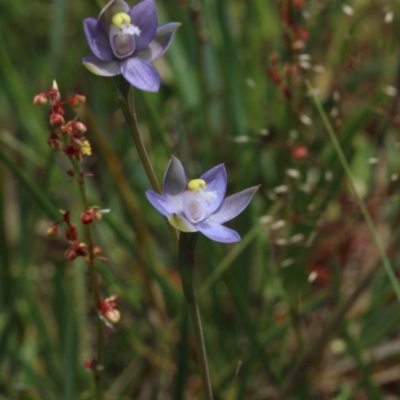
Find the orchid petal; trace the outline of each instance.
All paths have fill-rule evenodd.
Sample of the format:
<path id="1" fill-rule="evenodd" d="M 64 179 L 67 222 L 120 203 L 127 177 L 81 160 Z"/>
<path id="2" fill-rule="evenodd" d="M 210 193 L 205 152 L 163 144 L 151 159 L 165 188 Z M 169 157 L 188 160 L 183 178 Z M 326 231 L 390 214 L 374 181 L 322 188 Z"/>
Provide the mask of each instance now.
<path id="1" fill-rule="evenodd" d="M 183 210 L 182 194 L 185 190 L 187 184 L 187 180 L 184 169 L 180 161 L 176 157 L 172 156 L 166 171 L 164 178 L 163 186 L 164 196 L 179 210 Z"/>
<path id="2" fill-rule="evenodd" d="M 119 63 L 116 61 L 103 61 L 99 59 L 93 55 L 88 55 L 83 58 L 82 63 L 88 70 L 97 75 L 104 76 L 112 76 L 119 75 L 121 72 Z"/>
<path id="3" fill-rule="evenodd" d="M 225 167 L 222 163 L 203 174 L 200 178 L 206 182 L 206 187 L 205 192 L 210 194 L 209 197 L 209 201 L 207 209 L 206 216 L 208 216 L 218 209 L 222 202 L 224 198 L 226 192 L 227 184 L 227 175 Z"/>
<path id="4" fill-rule="evenodd" d="M 146 190 L 146 196 L 149 201 L 153 206 L 155 208 L 163 215 L 167 217 L 172 214 L 177 213 L 180 211 L 176 209 L 173 204 L 169 202 L 166 198 L 160 195 L 152 190 L 148 190 L 147 192 Z"/>
<path id="5" fill-rule="evenodd" d="M 157 28 L 157 15 L 154 0 L 145 0 L 132 7 L 132 8 L 129 12 L 131 19 L 131 24 L 132 24 L 140 29 L 140 35 L 136 39 L 136 49 L 140 50 L 144 48 L 152 41 L 156 34 Z"/>
<path id="6" fill-rule="evenodd" d="M 83 24 L 85 35 L 90 48 L 94 55 L 101 60 L 106 61 L 110 61 L 115 58 L 111 49 L 109 40 L 107 35 L 101 23 L 99 23 L 96 19 L 92 18 L 85 19 Z"/>
<path id="7" fill-rule="evenodd" d="M 153 66 L 147 61 L 136 57 L 132 57 L 125 60 L 121 61 L 120 65 L 122 74 L 127 81 L 133 86 L 139 89 L 152 92 L 156 92 L 159 90 L 160 82 L 160 78 L 157 72 Z"/>
<path id="8" fill-rule="evenodd" d="M 209 222 L 213 222 L 221 224 L 232 219 L 242 212 L 247 206 L 251 200 L 256 191 L 258 190 L 259 186 L 256 186 L 242 191 L 228 197 L 224 199 L 219 209 L 206 220 Z"/>
<path id="9" fill-rule="evenodd" d="M 207 221 L 203 221 L 203 222 L 196 224 L 196 228 L 202 233 L 206 236 L 215 241 L 226 243 L 230 243 L 237 242 L 241 240 L 240 235 L 236 231 L 219 224 Z"/>
<path id="10" fill-rule="evenodd" d="M 136 52 L 137 56 L 144 59 L 148 61 L 152 61 L 160 57 L 164 54 L 171 44 L 177 30 L 182 24 L 173 22 L 172 23 L 168 23 L 157 28 L 156 34 L 154 38 L 148 45 L 148 46 Z"/>
<path id="11" fill-rule="evenodd" d="M 195 225 L 191 224 L 186 218 L 178 214 L 170 214 L 172 215 L 168 216 L 168 220 L 173 227 L 180 231 L 185 232 L 193 232 L 198 231 L 198 230 Z"/>

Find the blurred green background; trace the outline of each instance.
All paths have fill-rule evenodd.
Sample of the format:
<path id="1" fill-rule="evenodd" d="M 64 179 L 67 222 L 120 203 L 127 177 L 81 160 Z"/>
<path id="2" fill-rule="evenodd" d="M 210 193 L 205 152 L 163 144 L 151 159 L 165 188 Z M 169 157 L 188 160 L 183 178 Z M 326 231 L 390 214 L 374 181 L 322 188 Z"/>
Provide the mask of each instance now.
<path id="1" fill-rule="evenodd" d="M 159 22 L 183 22 L 169 51 L 154 64 L 163 79 L 159 94 L 134 91 L 139 126 L 160 182 L 172 153 L 182 161 L 190 179 L 224 161 L 228 172 L 228 194 L 259 184 L 263 185 L 246 211 L 228 225 L 240 233 L 243 241 L 234 245 L 217 244 L 201 236 L 198 246 L 198 281 L 200 305 L 215 399 L 399 399 L 400 308 L 341 167 L 305 85 L 310 80 L 334 128 L 355 177 L 355 183 L 366 204 L 396 272 L 398 263 L 399 185 L 399 29 L 400 5 L 390 0 L 319 1 L 313 0 L 156 0 Z M 150 188 L 115 96 L 112 79 L 94 76 L 81 65 L 81 58 L 90 52 L 83 33 L 82 19 L 98 15 L 105 1 L 52 0 L 27 1 L 1 1 L 0 6 L 0 399 L 92 399 L 94 379 L 83 363 L 92 359 L 95 321 L 84 260 L 69 262 L 63 256 L 69 244 L 61 237 L 52 241 L 45 238 L 46 229 L 60 217 L 57 209 L 70 210 L 77 225 L 82 211 L 77 184 L 65 174 L 69 167 L 66 159 L 48 148 L 48 110 L 32 107 L 32 96 L 51 87 L 54 78 L 64 98 L 76 93 L 87 96 L 87 104 L 78 111 L 93 149 L 83 168 L 94 176 L 87 179 L 90 203 L 112 211 L 95 224 L 95 239 L 106 259 L 98 263 L 103 298 L 116 293 L 121 319 L 114 331 L 106 328 L 105 381 L 106 399 L 202 399 L 193 336 L 180 286 L 175 250 L 162 217 L 148 203 L 143 193 Z M 367 274 L 371 275 L 361 294 L 344 315 L 336 313 Z"/>

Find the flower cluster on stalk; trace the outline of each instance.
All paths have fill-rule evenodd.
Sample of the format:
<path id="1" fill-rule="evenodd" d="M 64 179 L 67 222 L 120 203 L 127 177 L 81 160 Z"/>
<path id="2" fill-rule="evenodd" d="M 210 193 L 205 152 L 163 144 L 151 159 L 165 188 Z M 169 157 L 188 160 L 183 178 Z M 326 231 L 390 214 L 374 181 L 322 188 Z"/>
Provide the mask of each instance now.
<path id="1" fill-rule="evenodd" d="M 113 295 L 101 301 L 99 309 L 100 309 L 101 316 L 106 319 L 107 323 L 116 324 L 120 319 L 120 313 L 118 309 L 117 308 L 116 297 L 117 296 Z"/>
<path id="2" fill-rule="evenodd" d="M 54 81 L 52 89 L 35 95 L 32 103 L 36 106 L 43 106 L 49 104 L 49 120 L 52 130 L 47 140 L 48 144 L 51 149 L 60 153 L 72 160 L 82 161 L 83 157 L 91 155 L 91 147 L 84 135 L 87 130 L 86 126 L 81 122 L 76 119 L 66 120 L 65 117 L 66 113 L 65 106 L 78 107 L 86 101 L 85 96 L 77 94 L 63 100 L 56 84 Z M 65 251 L 65 258 L 71 261 L 79 257 L 88 257 L 88 247 L 84 242 L 80 240 L 77 226 L 71 222 L 71 211 L 61 211 L 62 219 L 49 227 L 46 235 L 49 239 L 57 236 L 59 232 L 59 225 L 65 226 L 65 237 L 70 244 L 69 248 Z M 85 225 L 89 224 L 96 220 L 100 220 L 103 214 L 110 210 L 102 210 L 94 206 L 88 208 L 81 213 L 81 222 Z M 71 169 L 67 171 L 68 176 L 74 178 L 80 185 L 84 184 L 86 173 L 79 167 L 77 170 Z M 101 249 L 95 246 L 93 249 L 94 256 L 99 257 L 101 253 Z"/>
<path id="3" fill-rule="evenodd" d="M 85 257 L 87 254 L 87 245 L 79 240 L 79 234 L 76 225 L 71 222 L 71 211 L 61 211 L 62 216 L 61 220 L 55 223 L 48 228 L 46 236 L 49 238 L 53 238 L 57 236 L 59 231 L 58 227 L 61 223 L 65 225 L 65 238 L 70 242 L 70 246 L 65 252 L 65 258 L 71 261 L 75 260 L 78 257 Z"/>
<path id="4" fill-rule="evenodd" d="M 65 111 L 64 106 L 67 105 L 74 107 L 78 107 L 86 101 L 85 96 L 79 95 L 72 96 L 66 100 L 62 99 L 55 81 L 52 88 L 46 92 L 42 92 L 35 96 L 32 103 L 37 106 L 43 106 L 50 103 L 49 122 L 52 127 L 52 131 L 48 138 L 48 144 L 52 150 L 63 152 L 66 156 L 81 160 L 86 155 L 91 155 L 91 147 L 89 142 L 84 135 L 87 130 L 86 126 L 81 122 L 74 119 L 65 121 Z"/>

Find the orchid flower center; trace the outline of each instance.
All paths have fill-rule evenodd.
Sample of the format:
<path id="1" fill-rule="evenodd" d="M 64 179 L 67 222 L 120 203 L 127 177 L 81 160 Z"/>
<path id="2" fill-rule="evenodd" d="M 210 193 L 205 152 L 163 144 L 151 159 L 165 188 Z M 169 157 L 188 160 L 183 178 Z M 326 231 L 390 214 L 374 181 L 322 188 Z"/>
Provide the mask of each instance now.
<path id="1" fill-rule="evenodd" d="M 131 24 L 131 18 L 128 13 L 119 12 L 121 13 L 116 13 L 112 18 L 112 24 L 120 29 L 124 34 L 140 36 L 141 31 L 140 30 L 137 26 Z"/>
<path id="2" fill-rule="evenodd" d="M 109 32 L 110 43 L 113 51 L 116 57 L 120 59 L 123 59 L 128 57 L 134 53 L 136 46 L 135 36 L 139 36 L 141 32 L 139 28 L 131 23 L 131 17 L 127 13 L 121 12 L 113 15 Z"/>
<path id="3" fill-rule="evenodd" d="M 205 181 L 201 179 L 195 179 L 188 182 L 185 192 L 183 194 L 183 207 L 185 214 L 189 221 L 193 223 L 197 223 L 205 219 L 209 215 L 208 211 L 209 207 L 212 202 L 216 197 L 215 192 L 207 190 L 207 186 Z"/>
<path id="4" fill-rule="evenodd" d="M 188 190 L 190 190 L 196 192 L 197 192 L 202 189 L 206 189 L 206 183 L 204 180 L 200 179 L 196 179 L 189 181 L 187 185 Z"/>

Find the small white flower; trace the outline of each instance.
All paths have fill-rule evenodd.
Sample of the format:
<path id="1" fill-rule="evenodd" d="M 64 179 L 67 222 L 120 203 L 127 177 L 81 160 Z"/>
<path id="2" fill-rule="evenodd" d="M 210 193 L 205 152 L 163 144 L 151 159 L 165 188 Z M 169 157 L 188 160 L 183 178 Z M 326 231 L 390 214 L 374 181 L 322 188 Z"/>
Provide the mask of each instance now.
<path id="1" fill-rule="evenodd" d="M 300 116 L 300 120 L 303 124 L 307 126 L 311 126 L 312 124 L 312 120 L 309 116 L 305 114 L 301 114 Z"/>
<path id="2" fill-rule="evenodd" d="M 286 174 L 290 177 L 296 179 L 298 179 L 300 176 L 300 172 L 296 169 L 288 168 L 290 169 L 286 169 Z"/>
<path id="3" fill-rule="evenodd" d="M 350 16 L 351 16 L 355 13 L 354 12 L 353 8 L 348 5 L 349 4 L 344 4 L 342 7 L 343 12 L 347 15 Z"/>
<path id="4" fill-rule="evenodd" d="M 396 87 L 392 86 L 387 86 L 384 88 L 384 92 L 390 97 L 395 97 L 397 95 L 398 91 Z"/>
<path id="5" fill-rule="evenodd" d="M 281 186 L 278 186 L 273 189 L 276 194 L 280 194 L 287 193 L 289 189 L 288 186 L 284 185 L 279 185 Z"/>
<path id="6" fill-rule="evenodd" d="M 377 164 L 379 160 L 377 159 L 379 158 L 373 157 L 372 157 L 368 159 L 368 164 L 373 165 Z"/>
<path id="7" fill-rule="evenodd" d="M 317 278 L 318 277 L 318 273 L 316 271 L 312 271 L 309 275 L 308 278 L 308 282 L 310 283 L 314 282 Z"/>
<path id="8" fill-rule="evenodd" d="M 295 259 L 291 258 L 289 258 L 284 260 L 280 263 L 280 267 L 283 268 L 289 267 L 289 266 L 294 264 L 295 263 Z"/>
<path id="9" fill-rule="evenodd" d="M 277 221 L 273 224 L 271 226 L 271 230 L 276 230 L 281 228 L 285 226 L 286 224 L 287 223 L 283 220 L 279 220 Z"/>
<path id="10" fill-rule="evenodd" d="M 273 220 L 272 216 L 268 215 L 264 216 L 263 216 L 259 218 L 259 223 L 264 224 L 268 224 L 272 222 Z"/>
<path id="11" fill-rule="evenodd" d="M 384 21 L 387 25 L 388 24 L 392 23 L 394 15 L 392 11 L 388 11 L 385 15 L 384 17 Z"/>
<path id="12" fill-rule="evenodd" d="M 290 243 L 297 243 L 301 242 L 304 238 L 304 235 L 300 233 L 294 235 L 289 239 Z"/>

